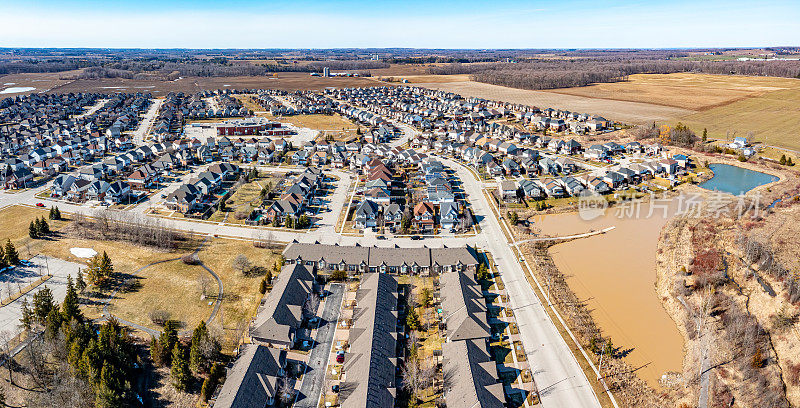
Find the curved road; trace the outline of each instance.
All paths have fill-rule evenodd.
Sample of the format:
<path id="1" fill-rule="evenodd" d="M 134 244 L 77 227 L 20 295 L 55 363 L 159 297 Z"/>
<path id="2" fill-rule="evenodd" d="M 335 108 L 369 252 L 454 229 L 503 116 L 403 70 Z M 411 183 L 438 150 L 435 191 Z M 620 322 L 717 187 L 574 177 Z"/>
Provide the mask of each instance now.
<path id="1" fill-rule="evenodd" d="M 364 237 L 346 236 L 336 233 L 334 226 L 343 207 L 352 179 L 348 173 L 340 172 L 344 177 L 337 184 L 331 200 L 332 210 L 324 215 L 319 228 L 309 232 L 282 231 L 185 220 L 168 220 L 168 226 L 180 230 L 212 236 L 216 235 L 249 240 L 268 234 L 276 241 L 318 242 L 331 244 L 373 246 L 433 247 L 475 245 L 491 252 L 504 279 L 518 323 L 521 340 L 533 368 L 533 375 L 538 387 L 542 391 L 541 402 L 543 407 L 601 407 L 599 402 L 584 372 L 542 304 L 533 292 L 520 264 L 504 234 L 500 222 L 494 214 L 483 192 L 483 185 L 465 166 L 453 160 L 439 157 L 442 162 L 454 169 L 463 183 L 463 187 L 481 227 L 481 233 L 476 236 L 463 237 L 447 236 L 422 240 L 412 240 L 408 237 L 394 238 L 390 241 L 379 241 L 374 233 Z M 96 210 L 83 206 L 33 197 L 38 192 L 44 190 L 46 185 L 17 194 L 0 193 L 0 208 L 15 204 L 32 205 L 37 202 L 42 202 L 47 206 L 58 205 L 60 209 L 69 212 L 81 212 L 89 216 Z M 404 126 L 404 136 L 391 143 L 399 146 L 413 135 L 413 129 Z M 286 167 L 278 167 L 284 172 Z M 137 208 L 135 212 L 144 212 Z"/>
<path id="2" fill-rule="evenodd" d="M 121 288 L 125 287 L 134 278 L 142 271 L 152 266 L 168 262 L 179 261 L 183 258 L 179 257 L 153 262 L 148 264 L 138 269 L 132 273 L 132 277 L 121 283 L 107 299 L 103 303 L 102 316 L 94 321 L 101 322 L 113 318 L 125 325 L 142 331 L 155 337 L 159 336 L 161 332 L 121 318 L 108 312 L 108 307 L 112 299 L 114 299 Z M 211 274 L 217 282 L 218 288 L 218 293 L 215 301 L 213 305 L 211 313 L 205 322 L 208 326 L 215 318 L 220 308 L 224 292 L 223 283 L 217 274 L 200 261 L 197 265 L 201 267 Z M 207 236 L 195 250 L 192 255 L 196 256 L 209 239 Z M 191 335 L 193 328 L 188 328 L 179 332 L 179 336 Z"/>

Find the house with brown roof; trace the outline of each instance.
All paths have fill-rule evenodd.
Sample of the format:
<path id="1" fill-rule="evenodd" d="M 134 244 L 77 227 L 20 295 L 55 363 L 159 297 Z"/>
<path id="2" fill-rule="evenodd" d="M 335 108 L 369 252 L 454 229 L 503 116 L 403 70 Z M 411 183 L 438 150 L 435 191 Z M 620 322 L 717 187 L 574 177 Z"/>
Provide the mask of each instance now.
<path id="1" fill-rule="evenodd" d="M 436 211 L 434 205 L 428 202 L 419 202 L 414 208 L 413 213 L 414 218 L 413 223 L 421 232 L 433 232 L 435 225 L 435 221 Z"/>

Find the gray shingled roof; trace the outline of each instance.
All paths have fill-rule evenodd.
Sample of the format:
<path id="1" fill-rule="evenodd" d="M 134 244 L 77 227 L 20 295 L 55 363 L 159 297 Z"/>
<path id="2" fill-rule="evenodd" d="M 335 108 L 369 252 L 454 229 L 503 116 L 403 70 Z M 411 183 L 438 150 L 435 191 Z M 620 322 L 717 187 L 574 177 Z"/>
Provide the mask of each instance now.
<path id="1" fill-rule="evenodd" d="M 263 309 L 258 312 L 253 328 L 250 333 L 254 340 L 266 343 L 272 342 L 286 344 L 291 342 L 293 333 L 302 324 L 302 308 L 312 288 L 314 277 L 305 266 L 298 264 L 291 264 L 283 267 L 272 289 L 267 296 Z"/>
<path id="2" fill-rule="evenodd" d="M 214 408 L 264 408 L 267 404 L 267 399 L 276 396 L 280 370 L 286 363 L 286 351 L 251 344 L 243 345 L 243 351 L 228 371 L 226 380 L 214 404 Z"/>
<path id="3" fill-rule="evenodd" d="M 384 264 L 388 266 L 402 266 L 404 263 L 409 266 L 416 264 L 421 267 L 428 267 L 431 265 L 430 250 L 426 248 L 376 248 L 370 248 L 368 265 L 373 266 L 379 266 Z"/>
<path id="4" fill-rule="evenodd" d="M 468 273 L 460 272 L 443 273 L 440 278 L 442 312 L 447 328 L 447 340 L 452 341 L 490 337 L 491 332 L 486 313 L 487 308 L 482 295 L 481 287 Z"/>
<path id="5" fill-rule="evenodd" d="M 362 261 L 367 262 L 369 255 L 369 247 L 344 246 L 316 244 L 296 243 L 288 245 L 283 254 L 286 259 L 297 260 L 299 257 L 305 261 L 315 261 L 324 260 L 329 264 L 338 264 L 343 261 L 347 264 L 360 264 Z"/>
<path id="6" fill-rule="evenodd" d="M 404 263 L 410 267 L 416 262 L 419 267 L 427 267 L 437 263 L 442 266 L 447 265 L 475 265 L 479 263 L 473 249 L 469 247 L 427 249 L 429 248 L 388 248 L 344 246 L 320 244 L 292 243 L 284 250 L 283 254 L 286 259 L 318 262 L 323 259 L 327 264 L 338 264 L 343 261 L 350 265 L 358 265 L 364 262 L 369 266 L 378 267 L 384 263 L 388 266 L 400 266 Z"/>
<path id="7" fill-rule="evenodd" d="M 443 369 L 445 388 L 445 402 L 448 407 L 466 407 L 503 408 L 505 399 L 502 383 L 498 382 L 496 363 L 491 359 L 484 339 L 469 340 L 449 342 L 442 345 Z"/>
<path id="8" fill-rule="evenodd" d="M 357 306 L 354 311 L 354 319 L 349 338 L 350 351 L 346 357 L 344 371 L 347 379 L 341 388 L 342 408 L 381 408 L 394 406 L 395 390 L 395 365 L 397 310 L 397 282 L 393 276 L 385 274 L 367 274 L 362 281 L 356 295 Z"/>

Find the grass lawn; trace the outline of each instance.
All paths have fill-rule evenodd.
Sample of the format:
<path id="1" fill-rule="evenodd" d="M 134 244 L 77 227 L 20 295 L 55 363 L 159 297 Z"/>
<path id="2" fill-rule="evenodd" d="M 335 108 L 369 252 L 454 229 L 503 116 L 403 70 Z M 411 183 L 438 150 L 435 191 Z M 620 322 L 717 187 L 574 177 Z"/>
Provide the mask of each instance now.
<path id="1" fill-rule="evenodd" d="M 234 215 L 238 212 L 248 214 L 261 203 L 260 194 L 262 188 L 267 186 L 268 184 L 274 188 L 280 178 L 267 176 L 268 177 L 259 177 L 255 180 L 241 185 L 227 200 L 227 211 L 216 211 L 209 217 L 208 221 L 221 222 L 225 219 L 226 213 L 228 216 L 226 222 L 234 224 L 244 224 L 245 219 L 238 219 Z"/>
<path id="2" fill-rule="evenodd" d="M 202 276 L 209 279 L 208 292 L 216 294 L 216 284 L 212 284 L 207 272 L 201 266 L 186 265 L 180 259 L 151 266 L 140 272 L 129 290 L 119 292 L 108 310 L 123 319 L 154 329 L 159 331 L 160 327 L 153 323 L 149 316 L 152 311 L 165 311 L 169 314 L 169 318 L 180 322 L 182 329 L 192 329 L 201 321 L 207 318 L 213 308 L 209 304 L 214 298 L 201 300 L 199 281 Z"/>
<path id="3" fill-rule="evenodd" d="M 28 230 L 30 222 L 37 218 L 44 216 L 47 220 L 49 213 L 49 208 L 43 208 L 13 205 L 0 210 L 0 240 L 4 244 L 6 239 L 10 239 L 17 248 L 21 256 L 27 257 L 26 245 L 30 246 L 32 254 L 34 250 L 33 249 L 48 241 L 44 240 L 34 240 L 29 237 Z M 65 224 L 65 221 L 52 221 L 48 220 L 51 230 L 57 230 Z"/>
<path id="4" fill-rule="evenodd" d="M 280 256 L 280 248 L 274 254 L 269 250 L 254 247 L 250 241 L 226 239 L 213 239 L 199 254 L 200 259 L 211 269 L 218 274 L 223 283 L 225 294 L 222 305 L 222 320 L 225 336 L 223 344 L 226 350 L 234 349 L 236 340 L 236 330 L 241 322 L 247 322 L 256 312 L 261 296 L 258 291 L 259 283 L 263 277 L 247 277 L 232 268 L 232 264 L 237 255 L 244 254 L 254 266 L 272 267 Z M 214 322 L 214 326 L 218 326 L 219 322 Z"/>
<path id="5" fill-rule="evenodd" d="M 213 300 L 213 296 L 205 300 L 200 299 L 199 276 L 208 276 L 208 294 L 216 295 L 217 283 L 200 266 L 187 265 L 178 260 L 152 266 L 142 271 L 133 288 L 117 294 L 117 298 L 112 300 L 109 310 L 122 318 L 148 327 L 157 328 L 150 320 L 149 313 L 154 310 L 165 310 L 175 319 L 180 320 L 188 329 L 209 316 L 212 307 L 207 303 Z M 10 237 L 24 258 L 38 254 L 43 254 L 78 263 L 85 263 L 86 259 L 74 257 L 70 252 L 72 247 L 91 248 L 100 253 L 107 252 L 111 259 L 117 272 L 125 276 L 152 262 L 177 258 L 191 251 L 198 243 L 194 239 L 178 251 L 163 251 L 116 241 L 90 240 L 67 236 L 44 240 L 32 240 L 27 235 L 28 222 L 37 216 L 46 215 L 48 210 L 21 206 L 13 206 L 0 210 L 0 230 L 13 233 L 0 238 Z M 199 256 L 204 263 L 218 274 L 223 283 L 225 295 L 218 319 L 211 326 L 212 330 L 223 331 L 223 347 L 229 352 L 235 345 L 238 328 L 254 315 L 261 296 L 257 289 L 262 276 L 247 277 L 232 268 L 233 259 L 240 254 L 246 255 L 254 266 L 272 267 L 280 255 L 280 249 L 274 253 L 269 250 L 254 247 L 250 240 L 215 239 L 206 243 Z M 83 308 L 85 314 L 91 318 L 99 317 L 102 309 L 99 300 L 110 292 L 93 294 L 91 286 L 85 295 L 88 301 Z M 61 228 L 66 222 L 51 222 L 51 229 Z"/>
<path id="6" fill-rule="evenodd" d="M 78 258 L 71 254 L 70 249 L 75 247 L 82 248 L 92 248 L 100 254 L 107 252 L 112 261 L 116 272 L 127 275 L 132 273 L 148 263 L 179 257 L 182 253 L 176 252 L 159 251 L 122 242 L 112 241 L 89 240 L 76 238 L 62 238 L 44 243 L 36 248 L 36 252 L 73 262 L 84 264 L 88 259 Z M 87 317 L 94 318 L 101 316 L 102 307 L 98 302 L 108 294 L 94 293 L 90 287 L 84 296 L 88 300 L 83 309 Z M 138 323 L 147 319 L 147 312 L 141 318 L 131 320 Z M 123 310 L 114 310 L 115 300 L 111 304 L 113 313 L 118 313 Z M 121 292 L 118 296 L 125 297 L 129 295 Z"/>

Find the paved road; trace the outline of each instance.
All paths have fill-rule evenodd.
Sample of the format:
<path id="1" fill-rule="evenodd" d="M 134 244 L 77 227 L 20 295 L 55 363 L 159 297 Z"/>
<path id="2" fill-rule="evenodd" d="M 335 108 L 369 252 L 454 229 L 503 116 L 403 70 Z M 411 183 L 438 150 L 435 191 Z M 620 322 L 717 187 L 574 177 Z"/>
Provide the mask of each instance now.
<path id="1" fill-rule="evenodd" d="M 463 183 L 465 192 L 482 229 L 478 236 L 462 237 L 446 236 L 414 241 L 409 238 L 394 238 L 390 241 L 379 241 L 373 233 L 365 237 L 343 236 L 337 233 L 329 219 L 315 231 L 304 232 L 282 231 L 270 231 L 274 240 L 285 242 L 296 241 L 347 245 L 420 247 L 424 245 L 430 247 L 476 245 L 491 252 L 504 278 L 512 306 L 516 313 L 521 339 L 533 367 L 534 378 L 541 393 L 543 407 L 599 407 L 600 404 L 580 366 L 541 303 L 537 299 L 504 235 L 499 221 L 494 215 L 482 190 L 482 184 L 464 166 L 449 159 L 441 158 L 442 162 L 454 169 Z M 184 220 L 169 220 L 170 226 L 177 229 L 211 235 L 215 234 L 246 239 L 251 239 L 267 230 Z M 0 207 L 16 204 L 31 204 L 40 200 L 48 206 L 55 204 L 61 209 L 68 212 L 82 212 L 90 216 L 94 210 L 78 205 L 35 199 L 34 194 L 45 187 L 16 194 L 0 193 Z M 346 197 L 347 183 L 337 183 L 332 204 L 340 208 L 345 204 L 339 197 Z M 413 134 L 405 128 L 404 137 L 394 142 L 399 144 Z"/>
<path id="2" fill-rule="evenodd" d="M 99 110 L 108 100 L 109 99 L 99 99 L 94 105 L 88 108 L 81 114 L 75 116 L 75 119 L 77 119 L 85 117 L 93 114 Z"/>
<path id="3" fill-rule="evenodd" d="M 145 114 L 143 119 L 140 123 L 138 128 L 133 133 L 133 144 L 136 146 L 144 145 L 144 138 L 151 128 L 157 116 L 158 111 L 165 99 L 151 99 L 152 103 L 148 110 Z"/>
<path id="4" fill-rule="evenodd" d="M 326 300 L 314 346 L 310 354 L 302 384 L 295 404 L 294 408 L 316 408 L 322 392 L 322 388 L 325 384 L 325 377 L 327 364 L 330 354 L 344 293 L 344 284 L 332 284 L 330 288 L 331 293 Z"/>
<path id="5" fill-rule="evenodd" d="M 150 263 L 136 270 L 129 279 L 117 287 L 111 295 L 107 297 L 103 303 L 102 316 L 94 321 L 101 322 L 113 318 L 123 324 L 134 328 L 156 337 L 160 335 L 161 331 L 155 330 L 123 319 L 110 313 L 108 309 L 110 302 L 115 299 L 119 290 L 125 287 L 142 271 L 152 266 L 168 262 L 181 261 L 180 257 Z M 197 264 L 207 271 L 216 280 L 218 287 L 218 293 L 214 302 L 211 313 L 205 322 L 208 326 L 213 321 L 218 313 L 223 298 L 224 290 L 223 283 L 217 274 L 201 262 Z M 195 328 L 188 328 L 178 333 L 181 337 L 191 334 Z M 192 254 L 196 256 L 201 250 L 208 240 L 207 237 Z"/>
<path id="6" fill-rule="evenodd" d="M 452 160 L 441 158 L 443 163 L 456 170 L 476 215 L 481 221 L 482 232 L 480 236 L 482 246 L 489 249 L 503 278 L 518 324 L 521 340 L 531 363 L 534 379 L 541 394 L 542 407 L 601 407 L 599 401 L 582 369 L 551 319 L 543 305 L 539 302 L 525 276 L 522 268 L 505 237 L 498 219 L 493 214 L 479 182 L 470 171 L 460 164 Z"/>

